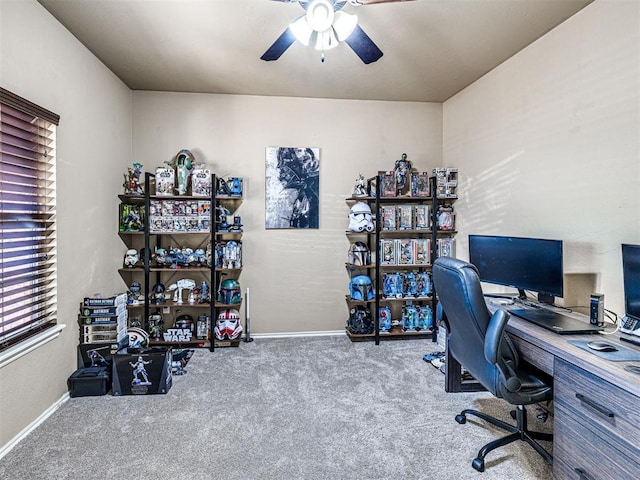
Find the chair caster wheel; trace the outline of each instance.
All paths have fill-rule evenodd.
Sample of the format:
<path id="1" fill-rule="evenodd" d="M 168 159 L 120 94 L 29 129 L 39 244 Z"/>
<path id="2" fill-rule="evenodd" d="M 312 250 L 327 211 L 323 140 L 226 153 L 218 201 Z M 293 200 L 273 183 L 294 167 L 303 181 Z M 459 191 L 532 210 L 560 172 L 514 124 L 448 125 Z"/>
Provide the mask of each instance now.
<path id="1" fill-rule="evenodd" d="M 480 458 L 475 458 L 472 463 L 472 467 L 477 471 L 480 472 L 484 472 L 485 468 L 484 464 L 484 460 Z"/>
<path id="2" fill-rule="evenodd" d="M 456 415 L 455 419 L 457 423 L 461 424 L 465 424 L 466 422 L 466 416 L 462 414 L 458 414 L 460 415 Z"/>

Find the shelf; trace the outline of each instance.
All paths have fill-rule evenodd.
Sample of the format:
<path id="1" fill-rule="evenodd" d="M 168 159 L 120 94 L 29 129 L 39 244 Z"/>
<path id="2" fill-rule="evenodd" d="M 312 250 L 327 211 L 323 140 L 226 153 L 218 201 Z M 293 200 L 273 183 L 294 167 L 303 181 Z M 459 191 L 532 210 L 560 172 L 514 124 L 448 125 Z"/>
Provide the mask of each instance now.
<path id="1" fill-rule="evenodd" d="M 345 295 L 345 300 L 349 303 L 355 305 L 367 305 L 371 304 L 375 302 L 375 299 L 370 300 L 366 301 L 355 300 L 350 297 L 350 295 Z"/>
<path id="2" fill-rule="evenodd" d="M 215 199 L 216 198 L 218 200 L 224 200 L 241 201 L 243 200 L 243 196 L 238 196 L 220 195 L 216 195 Z"/>
<path id="3" fill-rule="evenodd" d="M 429 268 L 433 265 L 429 263 L 424 263 L 426 264 L 381 264 L 378 266 L 382 269 L 387 269 L 391 270 L 404 269 L 427 268 Z"/>
<path id="4" fill-rule="evenodd" d="M 210 340 L 204 340 L 197 339 L 187 342 L 167 342 L 163 340 L 149 339 L 149 346 L 166 346 L 184 348 L 210 348 Z"/>
<path id="5" fill-rule="evenodd" d="M 383 229 L 379 232 L 381 236 L 392 236 L 400 234 L 404 234 L 415 235 L 425 234 L 430 235 L 433 231 L 429 228 L 430 229 L 408 230 L 402 230 L 398 229 L 394 230 L 383 230 Z M 454 230 L 437 230 L 437 234 L 455 234 L 458 232 Z"/>
<path id="6" fill-rule="evenodd" d="M 399 327 L 392 327 L 391 332 L 380 332 L 379 337 L 380 340 L 400 340 L 430 338 L 434 335 L 432 330 L 418 331 L 404 331 Z M 375 341 L 375 333 L 367 334 L 353 334 L 347 329 L 345 329 L 348 336 L 352 342 Z"/>
<path id="7" fill-rule="evenodd" d="M 239 239 L 242 237 L 243 232 L 215 232 L 215 236 L 219 238 L 230 237 L 230 238 Z"/>
<path id="8" fill-rule="evenodd" d="M 210 196 L 204 196 L 182 195 L 149 195 L 149 200 L 168 200 L 172 201 L 181 200 L 190 200 L 203 201 L 210 200 Z"/>
<path id="9" fill-rule="evenodd" d="M 209 272 L 211 268 L 207 267 L 181 267 L 177 268 L 165 267 L 150 267 L 149 270 L 151 272 L 170 272 L 174 273 L 179 272 Z M 124 267 L 117 270 L 121 273 L 136 273 L 134 272 L 144 273 L 144 267 Z M 227 270 L 233 270 L 232 268 Z M 240 270 L 239 268 L 234 270 Z"/>
<path id="10" fill-rule="evenodd" d="M 215 348 L 234 347 L 238 347 L 241 341 L 241 340 L 240 336 L 239 338 L 231 340 L 220 340 L 216 338 L 214 341 L 214 344 Z"/>
<path id="11" fill-rule="evenodd" d="M 149 309 L 175 308 L 210 308 L 210 303 L 191 303 L 187 302 L 179 303 L 175 303 L 171 300 L 168 300 L 164 303 L 157 304 L 155 303 L 149 302 Z M 139 303 L 138 305 L 128 304 L 128 308 L 144 308 L 144 303 Z"/>
<path id="12" fill-rule="evenodd" d="M 178 230 L 164 231 L 160 231 L 152 230 L 149 235 L 178 235 L 187 234 L 194 235 L 192 234 L 210 235 L 210 232 L 205 230 L 199 231 L 201 230 Z M 140 232 L 143 233 L 145 232 Z"/>
<path id="13" fill-rule="evenodd" d="M 143 195 L 120 194 L 119 194 L 118 197 L 121 202 L 125 204 L 132 204 L 136 205 L 138 204 L 143 205 L 145 201 L 145 196 Z"/>
<path id="14" fill-rule="evenodd" d="M 216 195 L 218 180 L 215 174 L 211 174 L 211 186 L 210 195 L 177 195 L 174 190 L 167 190 L 171 195 L 157 195 L 154 186 L 156 175 L 146 171 L 144 184 L 147 189 L 143 195 L 118 194 L 121 204 L 140 206 L 146 210 L 144 231 L 118 231 L 121 240 L 130 248 L 140 248 L 142 238 L 147 252 L 153 251 L 153 244 L 177 244 L 181 249 L 189 236 L 188 243 L 196 250 L 195 244 L 199 244 L 197 248 L 206 249 L 207 243 L 219 245 L 232 240 L 241 240 L 243 231 L 214 232 L 215 227 L 221 225 L 215 223 L 216 208 L 223 205 L 226 210 L 236 211 L 243 200 L 242 195 Z M 146 264 L 142 260 L 133 267 L 123 266 L 118 271 L 127 284 L 133 279 L 137 280 L 144 286 L 142 293 L 144 300 L 134 305 L 129 303 L 126 308 L 142 318 L 143 328 L 158 327 L 151 324 L 150 314 L 163 313 L 164 319 L 163 333 L 183 310 L 199 316 L 205 315 L 209 317 L 209 334 L 213 337 L 213 329 L 218 309 L 241 308 L 242 302 L 231 305 L 216 302 L 217 297 L 216 292 L 226 273 L 235 278 L 239 275 L 243 268 L 223 268 L 193 263 L 189 266 L 167 263 L 157 264 L 153 255 Z M 166 302 L 162 303 L 151 303 L 152 295 L 151 285 L 161 279 L 168 285 L 171 279 L 181 278 L 199 279 L 203 276 L 210 285 L 210 302 L 206 303 L 172 302 L 174 292 L 165 291 Z M 167 337 L 149 340 L 151 345 L 182 347 L 207 348 L 213 351 L 215 347 L 238 346 L 240 339 L 225 341 L 213 338 L 208 340 L 193 338 L 189 341 L 164 341 L 187 337 Z M 184 208 L 184 212 L 190 211 L 194 215 L 168 215 L 159 223 L 150 223 L 151 219 L 162 215 L 149 215 L 163 212 L 151 209 L 160 203 L 164 206 L 182 204 L 191 209 Z M 228 262 L 227 264 L 239 265 L 239 262 Z M 177 218 L 177 222 L 168 222 L 172 218 Z M 190 229 L 182 228 L 188 225 Z"/>
<path id="15" fill-rule="evenodd" d="M 380 203 L 387 202 L 394 203 L 403 202 L 401 203 L 424 202 L 432 202 L 432 196 L 414 196 L 404 195 L 402 196 L 381 196 L 379 199 Z"/>
<path id="16" fill-rule="evenodd" d="M 432 297 L 431 296 L 425 297 L 414 297 L 392 298 L 386 298 L 382 296 L 381 295 L 379 299 L 380 303 L 391 302 L 391 303 L 398 302 L 416 301 L 417 302 L 431 301 Z"/>
<path id="17" fill-rule="evenodd" d="M 346 263 L 348 273 L 358 272 L 371 275 L 375 297 L 372 301 L 359 301 L 351 300 L 350 295 L 346 295 L 347 305 L 363 305 L 368 307 L 374 323 L 374 331 L 367 335 L 348 334 L 353 341 L 374 341 L 377 345 L 381 339 L 431 338 L 435 342 L 437 323 L 430 331 L 403 331 L 401 326 L 395 326 L 391 332 L 380 331 L 379 314 L 381 304 L 394 310 L 410 301 L 420 306 L 429 305 L 432 312 L 436 311 L 437 296 L 434 290 L 430 296 L 402 298 L 383 298 L 382 280 L 389 272 L 403 274 L 415 271 L 422 275 L 429 272 L 445 241 L 458 233 L 454 229 L 446 230 L 440 229 L 450 224 L 438 223 L 439 212 L 452 210 L 442 209 L 442 205 L 452 205 L 458 198 L 455 193 L 447 196 L 439 195 L 446 190 L 438 190 L 437 175 L 428 177 L 430 195 L 413 196 L 408 194 L 381 196 L 383 177 L 387 172 L 378 171 L 377 176 L 368 179 L 368 191 L 372 195 L 362 196 L 351 196 L 346 199 L 347 204 L 352 206 L 354 202 L 364 202 L 368 204 L 375 222 L 373 232 L 353 232 L 347 229 L 346 234 L 350 242 L 361 241 L 366 242 L 371 252 L 372 265 L 357 266 Z M 392 247 L 396 253 L 396 257 L 408 260 L 431 260 L 427 263 L 395 264 L 381 264 L 382 260 L 392 258 L 383 254 L 383 245 L 385 254 Z M 397 221 L 401 214 L 403 222 L 399 224 L 415 227 L 408 229 L 395 229 L 383 230 L 385 219 L 387 226 L 393 226 L 394 213 Z M 415 257 L 399 256 L 397 248 L 410 247 L 414 251 Z M 417 179 L 422 182 L 420 193 L 427 190 L 424 186 L 425 177 L 424 172 Z M 418 221 L 413 218 L 408 222 L 408 211 L 414 216 L 414 211 L 419 210 L 416 214 Z M 389 188 L 389 193 L 398 192 Z M 415 228 L 416 225 L 424 228 Z"/>
<path id="18" fill-rule="evenodd" d="M 176 268 L 166 267 L 150 267 L 149 270 L 151 272 L 203 272 L 209 272 L 211 268 L 202 266 L 204 267 L 180 267 Z"/>

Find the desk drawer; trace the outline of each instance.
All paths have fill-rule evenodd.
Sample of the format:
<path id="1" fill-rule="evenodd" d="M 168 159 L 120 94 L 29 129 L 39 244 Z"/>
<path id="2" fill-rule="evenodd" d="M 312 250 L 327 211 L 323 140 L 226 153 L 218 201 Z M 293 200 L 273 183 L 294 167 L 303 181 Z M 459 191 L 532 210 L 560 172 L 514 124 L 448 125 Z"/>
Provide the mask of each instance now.
<path id="1" fill-rule="evenodd" d="M 616 437 L 606 432 L 600 431 L 573 415 L 563 405 L 557 405 L 554 412 L 554 479 L 597 480 L 611 480 L 634 479 L 640 478 L 640 453 L 638 449 L 625 443 L 620 443 Z"/>
<path id="2" fill-rule="evenodd" d="M 560 359 L 556 359 L 554 370 L 554 399 L 556 405 L 562 405 L 576 416 L 593 425 L 598 431 L 603 430 L 621 438 L 631 445 L 640 445 L 640 414 L 639 409 L 640 399 L 632 394 L 613 385 L 596 376 Z"/>

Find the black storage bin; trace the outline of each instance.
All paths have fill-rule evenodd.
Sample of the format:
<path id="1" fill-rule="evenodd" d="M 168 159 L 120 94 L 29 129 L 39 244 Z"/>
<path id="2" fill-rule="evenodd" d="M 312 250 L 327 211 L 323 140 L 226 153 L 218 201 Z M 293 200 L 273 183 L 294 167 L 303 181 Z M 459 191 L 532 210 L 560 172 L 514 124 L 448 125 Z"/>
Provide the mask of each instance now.
<path id="1" fill-rule="evenodd" d="M 109 389 L 110 383 L 110 375 L 108 367 L 82 367 L 75 371 L 68 379 L 68 386 L 71 397 L 95 396 L 106 395 Z"/>

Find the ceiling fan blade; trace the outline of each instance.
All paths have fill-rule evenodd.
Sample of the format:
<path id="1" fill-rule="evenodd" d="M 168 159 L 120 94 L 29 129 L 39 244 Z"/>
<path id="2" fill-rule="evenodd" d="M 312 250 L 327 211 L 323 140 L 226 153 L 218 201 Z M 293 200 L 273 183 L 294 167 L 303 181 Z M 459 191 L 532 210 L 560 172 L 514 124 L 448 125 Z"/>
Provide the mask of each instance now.
<path id="1" fill-rule="evenodd" d="M 272 61 L 276 60 L 294 43 L 296 39 L 293 33 L 290 28 L 287 28 L 273 44 L 269 48 L 260 58 L 265 61 Z"/>
<path id="2" fill-rule="evenodd" d="M 345 41 L 366 65 L 372 63 L 380 59 L 383 55 L 383 53 L 364 31 L 358 24 L 356 26 L 353 32 Z"/>

